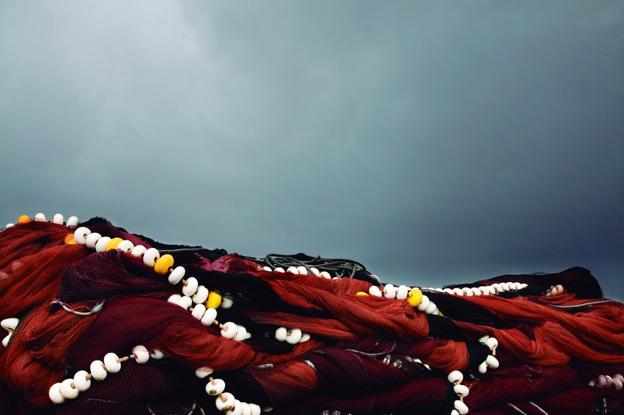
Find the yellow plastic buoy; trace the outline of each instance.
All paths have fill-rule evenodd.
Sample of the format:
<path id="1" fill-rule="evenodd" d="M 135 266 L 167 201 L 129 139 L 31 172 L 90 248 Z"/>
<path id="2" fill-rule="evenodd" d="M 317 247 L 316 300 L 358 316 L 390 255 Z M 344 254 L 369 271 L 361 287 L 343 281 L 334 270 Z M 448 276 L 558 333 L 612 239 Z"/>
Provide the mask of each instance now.
<path id="1" fill-rule="evenodd" d="M 64 239 L 64 243 L 68 245 L 75 245 L 76 243 L 76 241 L 75 241 L 72 233 L 68 233 Z"/>
<path id="2" fill-rule="evenodd" d="M 368 296 L 369 294 L 365 292 L 361 291 L 358 291 L 356 294 L 356 296 Z"/>
<path id="3" fill-rule="evenodd" d="M 105 251 L 108 251 L 116 249 L 119 244 L 123 241 L 123 239 L 119 237 L 114 237 L 116 238 L 112 238 L 108 243 L 105 248 Z"/>
<path id="4" fill-rule="evenodd" d="M 219 307 L 222 301 L 222 297 L 219 293 L 214 291 L 210 291 L 208 298 L 208 299 L 205 304 L 206 308 L 213 308 L 215 309 Z"/>
<path id="5" fill-rule="evenodd" d="M 422 301 L 423 296 L 422 291 L 418 288 L 413 288 L 408 294 L 408 296 L 406 300 L 412 307 L 417 307 Z"/>
<path id="6" fill-rule="evenodd" d="M 173 256 L 169 254 L 164 254 L 166 255 L 161 256 L 156 262 L 154 266 L 154 271 L 159 274 L 163 275 L 166 274 L 173 265 L 174 264 L 174 260 Z"/>
<path id="7" fill-rule="evenodd" d="M 23 214 L 18 217 L 18 224 L 30 223 L 31 219 L 28 215 Z"/>

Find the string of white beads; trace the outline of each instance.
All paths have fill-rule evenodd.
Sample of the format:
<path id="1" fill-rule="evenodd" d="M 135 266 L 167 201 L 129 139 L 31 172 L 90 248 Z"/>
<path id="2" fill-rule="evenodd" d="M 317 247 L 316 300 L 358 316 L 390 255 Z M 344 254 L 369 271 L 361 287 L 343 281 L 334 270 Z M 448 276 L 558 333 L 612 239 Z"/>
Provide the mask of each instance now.
<path id="1" fill-rule="evenodd" d="M 275 333 L 275 337 L 278 341 L 282 342 L 286 342 L 292 345 L 303 343 L 307 341 L 311 338 L 310 335 L 297 328 L 293 329 L 288 329 L 285 327 L 279 327 Z"/>
<path id="2" fill-rule="evenodd" d="M 193 310 L 193 316 L 201 320 L 203 324 L 208 325 L 216 323 L 216 308 L 220 306 L 224 308 L 230 308 L 234 302 L 228 298 L 222 298 L 216 291 L 211 297 L 207 288 L 198 284 L 197 280 L 192 277 L 184 281 L 185 269 L 179 266 L 175 268 L 167 267 L 167 261 L 173 263 L 173 257 L 166 255 L 162 259 L 165 267 L 163 274 L 169 272 L 168 281 L 174 286 L 183 280 L 184 284 L 182 291 L 185 296 L 173 295 L 168 299 L 186 309 L 190 308 L 193 303 L 198 304 Z M 158 272 L 158 263 L 161 257 L 157 249 L 153 248 L 146 248 L 140 245 L 135 246 L 131 241 L 103 236 L 84 227 L 78 227 L 73 234 L 73 243 L 84 245 L 98 252 L 104 252 L 113 248 L 137 258 L 141 258 L 146 265 L 154 268 Z M 66 227 L 75 228 L 78 223 L 78 217 L 72 216 L 67 220 Z M 54 224 L 63 224 L 63 215 L 56 213 L 53 219 Z M 18 223 L 26 223 L 32 221 L 27 215 L 23 215 L 18 218 Z M 37 213 L 34 217 L 34 221 L 46 221 L 44 213 Z M 250 334 L 243 329 L 236 338 L 249 338 Z M 3 339 L 3 345 L 8 345 L 10 334 Z M 11 223 L 5 227 L 9 228 L 15 225 Z M 200 304 L 206 301 L 206 305 Z"/>
<path id="3" fill-rule="evenodd" d="M 32 219 L 27 215 L 20 215 L 18 219 L 17 224 L 21 224 L 28 223 L 32 221 L 41 222 L 46 222 L 46 217 L 44 213 L 38 212 Z M 78 224 L 79 221 L 77 216 L 70 216 L 65 224 L 68 228 L 75 228 Z M 62 225 L 64 224 L 64 219 L 63 215 L 57 212 L 53 217 L 51 222 L 55 224 Z M 16 225 L 13 223 L 8 223 L 5 225 L 5 229 L 11 228 Z"/>
<path id="4" fill-rule="evenodd" d="M 392 284 L 386 284 L 383 289 L 383 294 L 386 298 L 393 299 L 402 300 L 406 300 L 409 292 L 411 288 L 405 285 L 400 285 L 396 287 Z"/>
<path id="5" fill-rule="evenodd" d="M 233 339 L 237 341 L 242 341 L 251 338 L 251 333 L 247 332 L 246 328 L 233 322 L 227 322 L 220 325 L 221 333 L 222 336 L 229 339 Z"/>
<path id="6" fill-rule="evenodd" d="M 52 403 L 56 404 L 60 404 L 68 400 L 75 399 L 80 394 L 78 393 L 87 391 L 91 386 L 91 380 L 102 381 L 106 379 L 109 373 L 118 373 L 121 369 L 122 363 L 130 359 L 134 359 L 137 364 L 144 364 L 148 362 L 150 358 L 150 353 L 143 345 L 137 345 L 132 349 L 132 354 L 128 356 L 120 357 L 114 353 L 107 353 L 102 360 L 95 360 L 90 365 L 89 372 L 83 370 L 77 371 L 73 378 L 69 378 L 54 384 L 49 389 L 49 397 Z"/>
<path id="7" fill-rule="evenodd" d="M 462 384 L 464 378 L 462 373 L 458 370 L 453 370 L 455 371 L 450 372 L 447 378 L 450 383 L 454 385 L 453 388 L 454 393 L 458 396 L 458 399 L 454 401 L 452 410 L 450 414 L 453 415 L 465 415 L 469 412 L 469 408 L 462 400 L 469 395 L 469 388 Z"/>
<path id="8" fill-rule="evenodd" d="M 383 291 L 377 285 L 371 285 L 369 288 L 369 295 L 376 297 L 384 297 L 388 299 L 396 299 L 402 301 L 404 301 L 408 299 L 413 291 L 421 291 L 417 288 L 413 288 L 403 285 L 396 287 L 391 284 L 387 284 L 383 287 Z M 423 294 L 421 299 L 417 303 L 413 303 L 418 310 L 427 314 L 436 315 L 440 315 L 438 308 L 434 302 L 427 296 Z"/>
<path id="9" fill-rule="evenodd" d="M 479 340 L 480 343 L 488 347 L 491 352 L 481 364 L 479 365 L 478 370 L 480 374 L 486 374 L 488 369 L 497 369 L 500 365 L 499 360 L 495 357 L 498 344 L 498 340 L 493 337 L 487 336 L 482 336 Z"/>
<path id="10" fill-rule="evenodd" d="M 225 391 L 226 383 L 221 379 L 210 378 L 209 382 L 206 385 L 205 390 L 208 395 L 216 397 L 215 402 L 216 409 L 228 415 L 261 415 L 261 410 L 260 406 L 256 404 L 239 401 L 230 393 Z"/>
<path id="11" fill-rule="evenodd" d="M 434 302 L 430 300 L 428 296 L 424 295 L 422 297 L 421 303 L 417 306 L 418 310 L 419 310 L 428 314 L 439 314 L 437 307 Z"/>
<path id="12" fill-rule="evenodd" d="M 181 307 L 188 311 L 205 325 L 220 324 L 217 320 L 217 307 L 228 309 L 234 304 L 231 299 L 222 297 L 217 291 L 209 291 L 207 287 L 200 285 L 197 279 L 193 277 L 185 278 L 186 270 L 181 266 L 173 267 L 174 261 L 173 257 L 168 254 L 162 256 L 156 248 L 147 248 L 141 245 L 134 245 L 131 241 L 118 238 L 110 238 L 91 231 L 85 227 L 79 227 L 74 231 L 73 238 L 75 242 L 101 252 L 115 249 L 141 259 L 146 266 L 153 268 L 155 272 L 162 275 L 167 274 L 167 278 L 170 284 L 175 285 L 182 283 L 182 295 L 174 294 L 169 297 L 168 301 Z M 222 336 L 241 341 L 250 338 L 251 334 L 242 326 L 236 330 L 221 330 Z"/>
<path id="13" fill-rule="evenodd" d="M 274 269 L 268 266 L 261 267 L 262 270 L 268 272 L 275 272 L 282 273 L 286 272 L 291 273 L 297 275 L 308 275 L 312 274 L 314 276 L 326 279 L 330 279 L 332 278 L 330 273 L 326 271 L 321 271 L 315 267 L 307 267 L 302 265 L 300 266 L 290 266 L 285 270 L 281 267 L 277 267 Z"/>
<path id="14" fill-rule="evenodd" d="M 459 296 L 471 296 L 494 295 L 505 292 L 512 291 L 518 291 L 526 288 L 529 284 L 517 282 L 506 282 L 502 283 L 496 283 L 489 285 L 476 287 L 448 288 L 441 289 L 439 288 L 429 288 L 429 290 L 448 293 L 447 294 Z"/>

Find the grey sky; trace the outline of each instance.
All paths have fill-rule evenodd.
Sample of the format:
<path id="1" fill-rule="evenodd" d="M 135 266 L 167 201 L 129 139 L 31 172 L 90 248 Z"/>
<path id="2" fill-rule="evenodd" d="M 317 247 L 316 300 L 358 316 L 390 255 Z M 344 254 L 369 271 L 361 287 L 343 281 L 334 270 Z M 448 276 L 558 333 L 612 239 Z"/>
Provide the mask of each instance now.
<path id="1" fill-rule="evenodd" d="M 157 0 L 89 2 L 59 1 L 5 1 L 0 2 L 0 184 L 2 191 L 0 213 L 7 223 L 23 212 L 107 217 L 120 226 L 170 242 L 199 243 L 252 255 L 293 252 L 355 258 L 387 280 L 436 285 L 511 272 L 556 271 L 576 264 L 591 268 L 612 296 L 624 297 L 624 283 L 620 282 L 624 262 L 624 1 L 396 1 L 222 2 Z"/>

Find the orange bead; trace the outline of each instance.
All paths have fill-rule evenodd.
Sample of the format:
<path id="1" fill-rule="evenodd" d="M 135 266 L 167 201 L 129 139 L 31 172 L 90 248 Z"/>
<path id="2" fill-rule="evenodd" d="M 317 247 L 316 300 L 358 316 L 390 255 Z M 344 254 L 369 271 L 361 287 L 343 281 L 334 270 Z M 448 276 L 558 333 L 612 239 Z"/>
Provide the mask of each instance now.
<path id="1" fill-rule="evenodd" d="M 414 288 L 408 293 L 408 297 L 406 301 L 413 307 L 416 307 L 421 304 L 423 298 L 423 294 L 421 290 L 418 288 Z"/>
<path id="2" fill-rule="evenodd" d="M 123 239 L 119 237 L 115 237 L 109 241 L 105 248 L 105 251 L 108 251 L 116 249 L 119 244 L 123 241 Z"/>
<path id="3" fill-rule="evenodd" d="M 206 308 L 209 309 L 211 308 L 216 309 L 220 306 L 222 301 L 222 297 L 218 292 L 214 291 L 210 291 L 209 293 L 209 297 L 205 303 Z"/>
<path id="4" fill-rule="evenodd" d="M 166 274 L 173 265 L 174 264 L 174 260 L 173 256 L 169 254 L 164 254 L 166 255 L 161 256 L 156 262 L 154 266 L 154 271 L 159 274 L 163 275 Z"/>
<path id="5" fill-rule="evenodd" d="M 20 215 L 18 219 L 18 224 L 22 224 L 31 222 L 31 218 L 27 215 L 23 214 L 24 215 Z"/>
<path id="6" fill-rule="evenodd" d="M 73 245 L 77 244 L 76 241 L 75 241 L 72 233 L 69 234 L 68 233 L 64 239 L 64 243 L 68 245 Z"/>

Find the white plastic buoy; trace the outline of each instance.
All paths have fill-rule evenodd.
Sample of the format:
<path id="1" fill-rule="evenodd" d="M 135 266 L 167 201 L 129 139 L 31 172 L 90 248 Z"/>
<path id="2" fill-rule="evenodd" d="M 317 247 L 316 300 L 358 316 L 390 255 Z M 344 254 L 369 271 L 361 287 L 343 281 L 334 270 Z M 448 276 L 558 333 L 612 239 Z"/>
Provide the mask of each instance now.
<path id="1" fill-rule="evenodd" d="M 160 254 L 158 250 L 154 248 L 148 248 L 143 255 L 143 263 L 149 267 L 154 267 L 156 261 L 160 258 Z"/>
<path id="2" fill-rule="evenodd" d="M 77 226 L 79 221 L 78 217 L 74 216 L 70 216 L 67 220 L 66 225 L 68 228 L 73 228 Z"/>
<path id="3" fill-rule="evenodd" d="M 84 392 L 88 390 L 90 388 L 91 384 L 91 380 L 89 379 L 89 375 L 87 371 L 83 370 L 80 370 L 74 375 L 73 382 L 76 388 L 79 392 Z"/>
<path id="4" fill-rule="evenodd" d="M 221 379 L 213 379 L 209 382 L 208 382 L 205 388 L 207 393 L 212 396 L 219 395 L 224 392 L 225 388 L 225 382 Z"/>
<path id="5" fill-rule="evenodd" d="M 86 240 L 85 244 L 88 248 L 92 249 L 95 249 L 97 243 L 102 237 L 102 235 L 96 232 L 94 232 L 89 234 L 86 238 Z"/>
<path id="6" fill-rule="evenodd" d="M 148 362 L 150 357 L 149 351 L 148 350 L 145 346 L 141 345 L 137 345 L 132 349 L 132 353 L 134 356 L 134 360 L 139 364 L 144 364 Z"/>
<path id="7" fill-rule="evenodd" d="M 186 280 L 182 289 L 183 294 L 190 297 L 194 295 L 197 291 L 199 284 L 197 279 L 193 277 L 191 277 Z"/>
<path id="8" fill-rule="evenodd" d="M 100 360 L 94 360 L 90 365 L 90 372 L 92 377 L 97 381 L 102 381 L 106 378 L 108 373 L 105 367 L 103 362 Z"/>
<path id="9" fill-rule="evenodd" d="M 201 320 L 201 323 L 206 326 L 209 326 L 213 324 L 216 319 L 217 315 L 217 310 L 213 308 L 208 308 L 205 312 Z"/>
<path id="10" fill-rule="evenodd" d="M 104 357 L 103 361 L 106 369 L 109 373 L 118 373 L 121 369 L 121 363 L 119 362 L 119 358 L 116 354 L 111 352 L 112 353 L 107 353 Z"/>
<path id="11" fill-rule="evenodd" d="M 141 245 L 136 245 L 131 251 L 131 256 L 136 257 L 134 258 L 139 258 L 143 256 L 147 249 L 145 246 Z"/>
<path id="12" fill-rule="evenodd" d="M 292 345 L 299 343 L 301 339 L 302 335 L 302 331 L 299 329 L 294 329 L 290 331 L 291 332 L 287 335 L 286 340 L 287 342 Z"/>
<path id="13" fill-rule="evenodd" d="M 84 227 L 78 227 L 74 232 L 73 236 L 74 240 L 77 244 L 84 245 L 86 244 L 86 239 L 87 237 L 91 232 L 88 228 Z"/>
<path id="14" fill-rule="evenodd" d="M 195 374 L 198 378 L 202 379 L 205 378 L 213 373 L 215 371 L 211 368 L 207 367 L 200 367 L 195 370 Z"/>
<path id="15" fill-rule="evenodd" d="M 96 252 L 100 253 L 105 251 L 106 247 L 111 240 L 111 238 L 109 237 L 103 236 L 105 237 L 102 237 L 96 242 L 95 247 Z"/>
<path id="16" fill-rule="evenodd" d="M 280 328 L 276 329 L 275 336 L 275 338 L 279 341 L 286 341 L 288 334 L 288 330 L 284 327 L 278 327 Z"/>
<path id="17" fill-rule="evenodd" d="M 369 289 L 369 294 L 372 296 L 378 297 L 382 297 L 382 293 L 378 286 L 372 285 Z"/>

